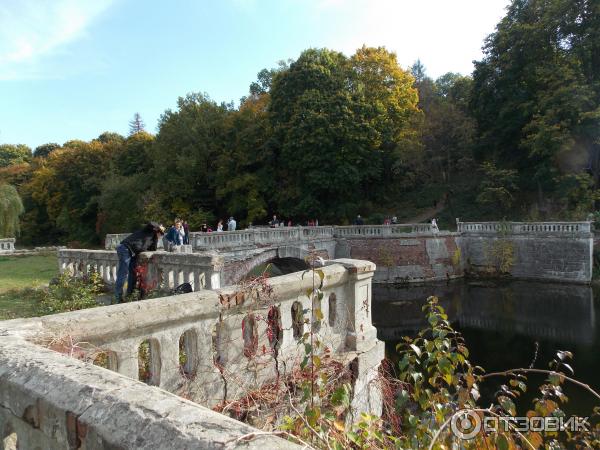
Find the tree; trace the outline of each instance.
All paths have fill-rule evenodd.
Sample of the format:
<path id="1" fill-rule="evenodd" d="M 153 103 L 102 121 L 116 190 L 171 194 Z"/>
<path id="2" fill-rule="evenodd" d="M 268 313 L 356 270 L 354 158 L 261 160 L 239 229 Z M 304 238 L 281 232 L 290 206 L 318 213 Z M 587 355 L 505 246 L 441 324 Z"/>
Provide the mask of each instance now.
<path id="1" fill-rule="evenodd" d="M 481 169 L 483 173 L 482 180 L 477 198 L 478 203 L 496 208 L 497 210 L 505 212 L 509 210 L 513 203 L 514 197 L 514 192 L 517 187 L 515 182 L 517 173 L 515 170 L 504 169 L 500 169 L 492 162 L 487 161 L 482 164 Z"/>
<path id="2" fill-rule="evenodd" d="M 390 199 L 385 197 L 404 178 L 410 153 L 417 147 L 414 121 L 418 115 L 416 90 L 412 87 L 413 78 L 398 66 L 395 55 L 382 48 L 362 47 L 350 60 L 340 53 L 325 49 L 304 51 L 289 69 L 276 74 L 271 85 L 269 115 L 273 133 L 274 158 L 279 169 L 276 188 L 278 205 L 282 214 L 301 218 L 318 217 L 331 221 L 354 216 L 371 202 L 383 203 Z"/>
<path id="3" fill-rule="evenodd" d="M 133 117 L 133 118 L 129 123 L 130 133 L 128 134 L 132 135 L 141 132 L 145 130 L 145 125 L 142 119 L 140 114 L 136 112 Z"/>
<path id="4" fill-rule="evenodd" d="M 24 208 L 20 197 L 15 187 L 7 184 L 0 184 L 0 238 L 14 237 L 20 233 L 19 217 L 24 213 Z"/>
<path id="5" fill-rule="evenodd" d="M 562 175 L 587 169 L 593 173 L 597 186 L 600 186 L 600 56 L 600 4 L 594 0 L 513 0 L 506 15 L 497 26 L 496 32 L 489 36 L 484 47 L 484 58 L 475 65 L 473 94 L 471 105 L 480 133 L 477 156 L 481 159 L 495 158 L 499 164 L 519 171 L 521 186 L 526 189 L 538 189 L 540 203 L 544 193 L 562 195 L 557 191 Z"/>
<path id="6" fill-rule="evenodd" d="M 30 194 L 33 201 L 42 207 L 49 220 L 53 225 L 66 239 L 80 241 L 86 243 L 99 243 L 101 238 L 96 229 L 98 218 L 98 199 L 105 179 L 110 169 L 110 161 L 113 155 L 111 146 L 94 141 L 88 143 L 81 141 L 70 141 L 65 143 L 62 149 L 53 151 L 34 172 L 31 181 L 24 187 Z"/>
<path id="7" fill-rule="evenodd" d="M 232 111 L 232 106 L 225 104 L 218 105 L 204 94 L 196 93 L 179 98 L 177 111 L 168 110 L 160 117 L 159 130 L 155 142 L 150 151 L 151 159 L 154 163 L 151 174 L 155 196 L 152 202 L 152 211 L 161 210 L 174 215 L 175 209 L 184 213 L 186 217 L 196 211 L 223 212 L 217 202 L 215 194 L 216 187 L 215 180 L 219 155 L 230 150 L 225 145 L 228 118 Z"/>
<path id="8" fill-rule="evenodd" d="M 48 143 L 39 146 L 34 149 L 33 156 L 36 157 L 44 158 L 46 157 L 52 152 L 57 149 L 60 148 L 60 145 L 56 143 Z"/>
<path id="9" fill-rule="evenodd" d="M 217 165 L 216 188 L 216 196 L 218 200 L 224 203 L 224 210 L 233 215 L 241 222 L 248 223 L 256 223 L 266 218 L 270 209 L 274 207 L 273 199 L 277 184 L 276 168 L 273 162 L 273 150 L 269 143 L 271 132 L 268 118 L 267 109 L 270 94 L 266 93 L 250 96 L 240 106 L 239 110 L 231 113 L 228 123 L 227 141 L 226 145 L 228 150 L 221 153 Z"/>
<path id="10" fill-rule="evenodd" d="M 14 145 L 8 144 L 2 144 L 0 147 L 0 167 L 6 167 L 12 165 L 20 164 L 31 160 L 31 149 L 25 145 L 21 144 Z"/>
<path id="11" fill-rule="evenodd" d="M 111 142 L 116 143 L 122 143 L 125 141 L 125 137 L 118 133 L 106 131 L 98 136 L 96 140 L 104 144 L 111 143 Z M 143 128 L 143 123 L 142 126 Z"/>

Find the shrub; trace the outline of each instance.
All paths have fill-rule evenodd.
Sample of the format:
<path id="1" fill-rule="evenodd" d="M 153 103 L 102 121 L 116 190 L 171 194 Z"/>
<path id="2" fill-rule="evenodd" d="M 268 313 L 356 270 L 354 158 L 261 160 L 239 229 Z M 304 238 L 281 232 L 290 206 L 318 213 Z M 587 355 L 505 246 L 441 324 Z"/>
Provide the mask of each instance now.
<path id="1" fill-rule="evenodd" d="M 41 301 L 41 309 L 47 314 L 79 310 L 96 306 L 97 304 L 96 297 L 103 291 L 104 285 L 101 276 L 96 272 L 93 271 L 81 277 L 75 277 L 67 273 L 60 274 L 49 287 Z"/>

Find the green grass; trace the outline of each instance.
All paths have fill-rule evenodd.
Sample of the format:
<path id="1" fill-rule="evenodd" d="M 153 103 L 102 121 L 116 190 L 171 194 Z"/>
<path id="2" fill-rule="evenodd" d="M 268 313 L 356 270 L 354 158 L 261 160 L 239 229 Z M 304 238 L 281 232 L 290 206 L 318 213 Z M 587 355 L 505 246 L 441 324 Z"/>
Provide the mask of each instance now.
<path id="1" fill-rule="evenodd" d="M 0 256 L 0 320 L 22 317 L 29 317 L 38 315 L 40 291 L 36 288 L 47 285 L 50 280 L 57 275 L 58 271 L 57 255 L 53 254 L 45 254 L 43 255 L 11 256 Z"/>

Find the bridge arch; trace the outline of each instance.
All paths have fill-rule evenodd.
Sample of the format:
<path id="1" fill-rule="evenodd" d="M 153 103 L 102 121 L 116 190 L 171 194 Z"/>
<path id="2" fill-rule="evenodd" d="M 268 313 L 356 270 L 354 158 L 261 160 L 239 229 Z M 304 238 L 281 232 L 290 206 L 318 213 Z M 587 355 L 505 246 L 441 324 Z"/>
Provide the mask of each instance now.
<path id="1" fill-rule="evenodd" d="M 222 285 L 226 286 L 239 283 L 243 279 L 253 275 L 258 275 L 261 268 L 271 264 L 274 275 L 281 275 L 303 270 L 309 268 L 309 266 L 305 259 L 309 252 L 299 247 L 290 247 L 286 246 L 268 250 L 245 259 L 226 263 L 222 273 Z"/>

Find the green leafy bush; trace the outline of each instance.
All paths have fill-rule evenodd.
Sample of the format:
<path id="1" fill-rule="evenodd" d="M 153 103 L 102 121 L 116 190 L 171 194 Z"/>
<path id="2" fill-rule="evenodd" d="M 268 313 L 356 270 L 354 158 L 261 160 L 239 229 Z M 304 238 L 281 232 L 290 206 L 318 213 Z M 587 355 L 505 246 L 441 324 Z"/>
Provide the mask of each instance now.
<path id="1" fill-rule="evenodd" d="M 51 283 L 47 291 L 41 301 L 41 308 L 44 313 L 48 314 L 78 310 L 97 306 L 97 296 L 104 290 L 104 284 L 100 275 L 96 272 L 91 272 L 81 277 L 75 277 L 67 273 L 64 273 L 58 276 L 55 281 Z"/>

